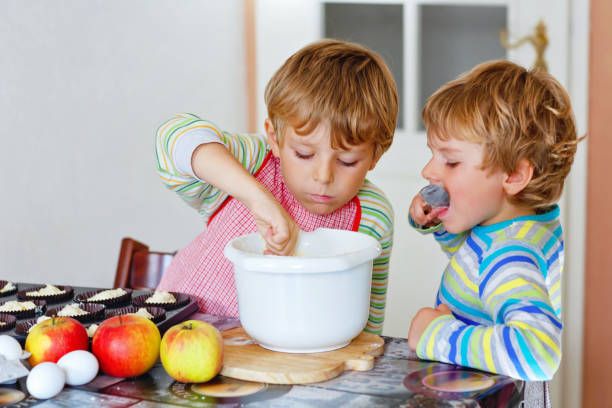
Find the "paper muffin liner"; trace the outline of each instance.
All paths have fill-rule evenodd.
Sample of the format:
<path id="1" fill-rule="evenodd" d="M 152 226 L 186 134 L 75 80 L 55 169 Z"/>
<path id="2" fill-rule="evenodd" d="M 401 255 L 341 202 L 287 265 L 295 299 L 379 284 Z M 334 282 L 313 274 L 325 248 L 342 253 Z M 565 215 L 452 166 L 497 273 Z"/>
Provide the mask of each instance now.
<path id="1" fill-rule="evenodd" d="M 18 289 L 17 284 L 13 283 L 15 287 L 15 288 L 5 292 L 0 292 L 0 297 L 4 297 L 12 295 L 16 293 Z M 5 280 L 0 280 L 0 289 L 4 288 L 9 282 Z"/>
<path id="2" fill-rule="evenodd" d="M 40 286 L 33 287 L 26 289 L 20 290 L 17 295 L 18 299 L 23 300 L 44 300 L 48 303 L 57 303 L 72 299 L 73 293 L 73 289 L 71 286 L 59 285 L 52 285 L 59 289 L 65 291 L 65 293 L 52 295 L 27 295 L 28 292 L 36 291 L 45 287 L 47 285 L 42 285 Z"/>
<path id="3" fill-rule="evenodd" d="M 175 297 L 176 301 L 172 303 L 146 303 L 146 300 L 153 295 L 154 292 L 150 292 L 132 298 L 132 304 L 139 307 L 159 307 L 168 310 L 172 310 L 183 306 L 187 304 L 190 299 L 188 295 L 183 293 L 173 292 L 168 292 Z"/>
<path id="4" fill-rule="evenodd" d="M 93 301 L 87 300 L 91 297 L 103 291 L 109 289 L 102 289 L 90 291 L 78 294 L 74 297 L 75 301 L 83 303 L 103 304 L 108 308 L 112 308 L 121 307 L 130 302 L 133 290 L 129 288 L 121 288 L 126 291 L 126 293 L 118 297 L 107 299 Z"/>
<path id="5" fill-rule="evenodd" d="M 154 317 L 150 320 L 155 323 L 160 322 L 164 320 L 166 316 L 166 312 L 163 308 L 147 306 L 142 306 Z M 132 306 L 125 307 L 106 312 L 106 318 L 108 318 L 120 315 L 132 314 L 137 312 L 140 307 Z"/>
<path id="6" fill-rule="evenodd" d="M 4 314 L 8 314 L 13 316 L 20 320 L 29 318 L 34 316 L 38 314 L 42 314 L 46 309 L 46 301 L 42 300 L 34 299 L 36 300 L 26 300 L 31 301 L 36 305 L 33 309 L 18 311 L 4 311 L 0 312 L 0 313 Z M 6 302 L 0 302 L 1 307 Z"/>
<path id="7" fill-rule="evenodd" d="M 31 328 L 37 324 L 37 318 L 33 318 L 33 319 L 24 320 L 16 324 L 15 328 L 15 332 L 18 334 L 26 336 Z"/>
<path id="8" fill-rule="evenodd" d="M 16 320 L 17 320 L 15 316 L 9 314 L 5 314 L 1 313 L 0 316 L 0 322 L 5 324 L 0 324 L 0 332 L 9 330 L 16 326 Z"/>
<path id="9" fill-rule="evenodd" d="M 105 311 L 106 307 L 102 304 L 92 303 L 78 303 L 79 308 L 89 313 L 80 315 L 72 315 L 66 316 L 72 318 L 82 323 L 90 322 L 97 320 L 103 320 L 105 316 Z M 48 309 L 45 315 L 50 316 L 57 315 L 66 305 L 62 305 L 54 308 Z"/>

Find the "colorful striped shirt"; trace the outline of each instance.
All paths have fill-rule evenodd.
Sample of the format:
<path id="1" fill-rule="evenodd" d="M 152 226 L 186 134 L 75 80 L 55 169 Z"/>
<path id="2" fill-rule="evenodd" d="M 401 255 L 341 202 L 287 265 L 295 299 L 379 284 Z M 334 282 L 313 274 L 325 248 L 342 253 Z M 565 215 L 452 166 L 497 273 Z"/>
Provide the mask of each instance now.
<path id="1" fill-rule="evenodd" d="M 551 380 L 560 363 L 562 326 L 561 309 L 561 278 L 564 256 L 564 245 L 558 205 L 542 215 L 525 216 L 488 226 L 479 226 L 460 234 L 451 234 L 444 230 L 442 224 L 432 228 L 421 229 L 410 219 L 411 225 L 422 232 L 433 232 L 435 238 L 450 260 L 444 272 L 435 305 L 443 303 L 449 306 L 453 315 L 441 316 L 430 323 L 421 337 L 417 347 L 417 355 L 422 358 L 462 365 L 526 380 Z"/>
<path id="2" fill-rule="evenodd" d="M 217 212 L 230 197 L 223 191 L 195 177 L 190 166 L 191 154 L 202 138 L 194 137 L 196 133 L 204 131 L 215 136 L 251 174 L 256 175 L 266 161 L 270 149 L 263 135 L 235 134 L 223 131 L 213 124 L 190 114 L 181 114 L 162 124 L 157 132 L 156 145 L 156 157 L 158 173 L 168 188 L 176 192 L 180 197 L 202 215 L 205 222 L 209 222 L 211 217 L 228 212 Z M 373 267 L 369 319 L 365 330 L 374 333 L 381 334 L 383 325 L 387 290 L 389 262 L 392 245 L 393 231 L 393 214 L 390 202 L 381 190 L 368 180 L 364 180 L 357 194 L 361 215 L 357 231 L 373 236 L 381 244 L 382 254 L 374 260 Z M 223 257 L 221 252 L 218 257 Z"/>

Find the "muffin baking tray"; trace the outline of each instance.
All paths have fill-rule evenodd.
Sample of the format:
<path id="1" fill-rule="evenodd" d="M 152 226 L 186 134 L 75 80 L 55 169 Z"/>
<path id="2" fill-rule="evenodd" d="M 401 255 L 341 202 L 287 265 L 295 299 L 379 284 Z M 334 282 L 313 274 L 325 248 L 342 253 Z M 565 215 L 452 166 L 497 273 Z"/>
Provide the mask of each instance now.
<path id="1" fill-rule="evenodd" d="M 167 308 L 160 320 L 160 315 L 164 309 L 160 310 L 154 321 L 162 334 L 170 327 L 187 319 L 192 314 L 198 311 L 198 305 L 195 297 L 181 293 L 176 296 L 181 298 L 181 304 L 174 308 Z M 88 294 L 105 289 L 103 288 L 77 287 L 72 286 L 72 297 L 50 305 L 45 308 L 37 308 L 36 312 L 34 316 L 16 316 L 16 326 L 23 326 L 26 321 L 31 324 L 32 321 L 44 314 L 49 314 L 49 310 L 60 310 L 63 306 L 74 303 L 80 303 L 83 297 L 78 295 Z M 88 326 L 93 323 L 99 324 L 105 319 L 118 313 L 120 307 L 124 311 L 126 307 L 136 309 L 142 301 L 144 295 L 151 293 L 151 290 L 130 290 L 130 299 L 126 302 L 116 305 L 105 305 L 104 313 L 96 313 L 95 317 L 84 325 Z M 15 282 L 18 291 L 9 296 L 4 296 L 0 298 L 0 303 L 15 300 L 21 301 L 16 294 L 34 288 L 38 288 L 45 285 L 40 284 L 24 283 Z M 11 329 L 2 331 L 1 334 L 7 334 L 12 336 L 21 342 L 25 342 L 26 335 L 22 334 L 13 327 Z M 1 313 L 0 316 L 8 316 Z M 12 322 L 12 318 L 8 318 Z"/>

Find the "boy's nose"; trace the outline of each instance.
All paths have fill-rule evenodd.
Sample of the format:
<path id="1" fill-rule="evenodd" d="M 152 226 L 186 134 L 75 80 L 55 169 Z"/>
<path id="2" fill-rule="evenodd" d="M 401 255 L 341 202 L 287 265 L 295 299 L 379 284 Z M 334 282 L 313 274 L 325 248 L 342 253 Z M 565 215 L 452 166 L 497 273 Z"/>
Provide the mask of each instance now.
<path id="1" fill-rule="evenodd" d="M 428 161 L 428 162 L 421 171 L 422 177 L 431 182 L 437 179 L 436 178 L 435 170 L 433 162 L 433 158 Z"/>
<path id="2" fill-rule="evenodd" d="M 321 160 L 314 166 L 313 179 L 318 182 L 324 184 L 328 184 L 334 181 L 334 177 L 333 172 L 332 165 L 329 161 L 325 160 Z"/>

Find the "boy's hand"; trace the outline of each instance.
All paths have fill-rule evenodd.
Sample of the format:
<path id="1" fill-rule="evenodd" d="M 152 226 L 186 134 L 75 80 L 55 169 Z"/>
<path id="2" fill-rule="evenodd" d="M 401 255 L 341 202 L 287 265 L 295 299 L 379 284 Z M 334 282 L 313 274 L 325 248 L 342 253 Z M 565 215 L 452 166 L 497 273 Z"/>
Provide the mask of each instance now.
<path id="1" fill-rule="evenodd" d="M 430 323 L 437 318 L 444 315 L 452 314 L 448 306 L 444 304 L 439 304 L 436 309 L 430 308 L 424 308 L 420 309 L 412 320 L 410 327 L 407 341 L 409 346 L 412 350 L 416 350 L 419 341 L 422 335 Z"/>
<path id="2" fill-rule="evenodd" d="M 413 221 L 417 224 L 424 227 L 429 227 L 437 225 L 441 222 L 437 217 L 440 212 L 444 210 L 444 208 L 433 208 L 428 204 L 425 201 L 418 193 L 413 199 L 409 209 L 409 214 Z"/>
<path id="3" fill-rule="evenodd" d="M 260 184 L 231 154 L 224 145 L 217 143 L 206 143 L 197 147 L 192 156 L 192 166 L 194 173 L 199 179 L 204 180 L 237 199 L 245 205 L 254 217 L 259 231 L 266 241 L 267 247 L 266 253 L 281 255 L 291 255 L 296 245 L 299 229 L 293 220 L 267 188 Z"/>
<path id="4" fill-rule="evenodd" d="M 260 233 L 264 238 L 266 242 L 266 247 L 265 254 L 282 255 L 287 256 L 292 255 L 296 245 L 299 232 L 299 228 L 295 222 L 280 204 L 275 199 L 271 196 L 252 208 L 251 210 Z"/>

